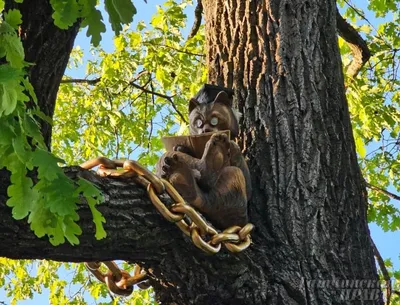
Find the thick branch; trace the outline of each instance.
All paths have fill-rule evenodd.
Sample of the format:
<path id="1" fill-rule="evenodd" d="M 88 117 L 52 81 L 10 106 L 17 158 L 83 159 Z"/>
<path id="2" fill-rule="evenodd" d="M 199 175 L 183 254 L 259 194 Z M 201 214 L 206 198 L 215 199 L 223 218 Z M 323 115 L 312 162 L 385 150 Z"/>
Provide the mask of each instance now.
<path id="1" fill-rule="evenodd" d="M 146 269 L 151 268 L 151 283 L 155 289 L 158 299 L 166 304 L 189 304 L 182 300 L 195 300 L 192 304 L 224 304 L 223 299 L 234 300 L 237 289 L 248 290 L 249 299 L 254 300 L 254 291 L 263 292 L 266 288 L 265 273 L 258 271 L 264 268 L 260 264 L 259 257 L 263 251 L 260 247 L 252 246 L 256 252 L 249 249 L 244 253 L 234 255 L 224 251 L 214 256 L 207 255 L 195 247 L 190 240 L 173 224 L 166 221 L 156 210 L 148 198 L 146 191 L 127 178 L 101 178 L 92 172 L 76 167 L 66 169 L 67 175 L 73 179 L 82 177 L 96 184 L 104 194 L 105 202 L 98 207 L 107 220 L 105 227 L 108 237 L 99 241 L 94 238 L 94 227 L 90 210 L 83 201 L 79 208 L 80 224 L 83 230 L 79 247 L 66 244 L 55 247 L 50 244 L 47 238 L 38 238 L 32 233 L 26 220 L 17 221 L 11 217 L 11 209 L 4 204 L 7 199 L 6 193 L 7 177 L 4 170 L 0 172 L 0 225 L 0 256 L 18 259 L 46 259 L 76 262 L 119 259 L 138 263 Z M 245 282 L 241 276 L 243 270 L 247 272 Z M 224 286 L 219 285 L 223 278 Z M 185 269 L 193 267 L 193 271 Z M 204 279 L 208 284 L 204 286 Z M 259 299 L 258 304 L 262 304 Z"/>
<path id="2" fill-rule="evenodd" d="M 34 235 L 25 221 L 18 221 L 11 219 L 11 210 L 5 204 L 6 199 L 5 194 L 0 195 L 0 207 L 3 220 L 0 223 L 0 242 L 2 246 L 0 250 L 0 255 L 12 258 L 47 259 L 78 262 L 83 261 L 119 259 L 130 260 L 141 260 L 145 258 L 149 260 L 160 260 L 160 252 L 153 250 L 157 248 L 165 252 L 177 241 L 182 241 L 179 231 L 172 225 L 163 220 L 158 214 L 147 197 L 146 191 L 136 185 L 131 181 L 106 178 L 101 178 L 92 172 L 81 169 L 77 167 L 73 167 L 66 170 L 67 175 L 73 179 L 82 177 L 96 184 L 103 192 L 105 196 L 105 201 L 99 208 L 107 220 L 105 227 L 108 235 L 106 239 L 98 241 L 94 239 L 94 227 L 90 210 L 86 204 L 82 203 L 79 208 L 80 219 L 79 223 L 84 233 L 80 238 L 80 246 L 76 247 L 66 244 L 56 247 L 51 246 L 46 238 L 38 239 Z M 162 245 L 155 240 L 163 240 Z M 166 238 L 171 236 L 175 238 Z"/>
<path id="3" fill-rule="evenodd" d="M 194 22 L 191 30 L 188 36 L 188 40 L 194 37 L 197 33 L 200 27 L 202 20 L 202 15 L 203 11 L 202 0 L 198 0 L 197 3 L 197 5 L 194 12 Z"/>
<path id="4" fill-rule="evenodd" d="M 337 29 L 341 37 L 348 43 L 353 55 L 353 59 L 352 62 L 347 69 L 347 75 L 353 79 L 359 72 L 363 66 L 369 59 L 371 56 L 368 46 L 360 35 L 341 15 L 337 8 L 336 22 L 337 20 Z"/>

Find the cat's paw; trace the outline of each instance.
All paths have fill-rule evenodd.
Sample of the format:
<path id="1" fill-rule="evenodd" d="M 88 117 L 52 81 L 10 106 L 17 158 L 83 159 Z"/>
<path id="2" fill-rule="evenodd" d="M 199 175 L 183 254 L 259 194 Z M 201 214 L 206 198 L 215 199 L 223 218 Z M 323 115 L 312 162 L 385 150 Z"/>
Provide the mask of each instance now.
<path id="1" fill-rule="evenodd" d="M 217 171 L 221 169 L 226 166 L 229 166 L 230 160 L 230 140 L 228 136 L 224 133 L 215 133 L 210 139 L 207 143 L 202 159 L 205 164 L 205 168 L 209 171 Z"/>

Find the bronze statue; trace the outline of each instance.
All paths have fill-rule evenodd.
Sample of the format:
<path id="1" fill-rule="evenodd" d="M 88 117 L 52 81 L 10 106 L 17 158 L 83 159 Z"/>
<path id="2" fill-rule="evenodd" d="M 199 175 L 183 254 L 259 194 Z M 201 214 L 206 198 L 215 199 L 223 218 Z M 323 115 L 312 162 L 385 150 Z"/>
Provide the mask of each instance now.
<path id="1" fill-rule="evenodd" d="M 250 174 L 247 165 L 238 145 L 233 140 L 238 134 L 239 128 L 237 118 L 232 107 L 232 90 L 217 86 L 209 85 L 204 85 L 194 98 L 190 100 L 189 107 L 190 135 L 197 135 L 210 132 L 214 132 L 206 144 L 201 158 L 195 158 L 196 153 L 192 151 L 190 147 L 179 145 L 175 146 L 173 151 L 167 152 L 162 156 L 157 164 L 157 175 L 167 179 L 177 190 L 188 203 L 204 214 L 209 221 L 218 228 L 222 229 L 235 225 L 243 226 L 248 222 L 247 209 L 247 203 L 251 194 Z M 219 131 L 230 130 L 230 137 L 225 133 Z"/>

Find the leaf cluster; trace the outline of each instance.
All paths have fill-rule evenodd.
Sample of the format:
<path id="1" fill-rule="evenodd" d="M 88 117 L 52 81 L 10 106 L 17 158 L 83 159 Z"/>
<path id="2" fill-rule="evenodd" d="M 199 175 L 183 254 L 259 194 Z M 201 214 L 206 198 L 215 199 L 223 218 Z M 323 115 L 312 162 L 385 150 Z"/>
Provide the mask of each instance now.
<path id="1" fill-rule="evenodd" d="M 1 98 L 0 111 L 0 169 L 5 168 L 10 172 L 11 185 L 6 189 L 9 199 L 6 204 L 12 208 L 12 214 L 15 219 L 27 218 L 31 228 L 38 237 L 48 236 L 53 245 L 64 243 L 66 238 L 71 244 L 79 244 L 77 236 L 81 234 L 81 229 L 76 223 L 79 217 L 76 211 L 81 194 L 85 195 L 91 208 L 97 228 L 97 238 L 103 238 L 105 234 L 102 224 L 104 220 L 95 207 L 103 198 L 97 189 L 83 180 L 79 180 L 77 184 L 66 177 L 58 164 L 64 162 L 48 151 L 41 134 L 37 118 L 48 120 L 40 111 L 37 106 L 37 99 L 27 76 L 27 69 L 30 64 L 24 61 L 24 50 L 20 39 L 17 34 L 17 30 L 22 21 L 20 10 L 13 9 L 3 13 L 4 19 L 0 23 L 0 57 L 5 61 L 0 67 L 0 94 Z M 37 178 L 35 182 L 31 177 L 30 172 L 37 172 Z M 27 107 L 27 102 L 31 102 L 31 106 Z"/>
<path id="2" fill-rule="evenodd" d="M 54 117 L 53 140 L 53 151 L 69 163 L 77 163 L 101 155 L 113 158 L 133 158 L 150 167 L 156 163 L 163 149 L 161 136 L 176 134 L 178 130 L 184 133 L 187 120 L 187 102 L 195 93 L 204 81 L 206 76 L 203 49 L 203 30 L 187 42 L 182 32 L 186 25 L 186 16 L 183 9 L 188 5 L 188 1 L 177 2 L 167 1 L 163 7 L 159 6 L 149 25 L 139 21 L 135 29 L 125 28 L 120 35 L 114 38 L 114 52 L 108 53 L 100 47 L 92 48 L 92 59 L 86 61 L 86 75 L 84 79 L 76 80 L 66 77 L 60 88 Z M 81 69 L 82 53 L 79 47 L 73 54 L 69 69 Z"/>
<path id="3" fill-rule="evenodd" d="M 356 29 L 363 35 L 373 55 L 356 79 L 346 79 L 347 91 L 347 97 L 350 109 L 356 146 L 363 175 L 367 182 L 382 189 L 388 189 L 395 193 L 400 192 L 400 182 L 399 178 L 400 164 L 400 157 L 399 152 L 400 146 L 400 84 L 399 73 L 400 57 L 398 53 L 400 49 L 399 28 L 400 28 L 399 1 L 369 1 L 368 10 L 374 14 L 376 18 L 386 17 L 384 20 L 376 19 L 372 22 L 366 17 L 366 13 L 362 8 L 357 8 L 350 4 L 344 12 L 344 16 L 355 24 Z M 369 220 L 377 223 L 386 231 L 400 229 L 400 211 L 397 203 L 392 202 L 387 194 L 374 190 L 369 190 Z M 341 50 L 344 67 L 353 59 L 350 50 L 344 42 L 340 40 L 339 45 Z"/>

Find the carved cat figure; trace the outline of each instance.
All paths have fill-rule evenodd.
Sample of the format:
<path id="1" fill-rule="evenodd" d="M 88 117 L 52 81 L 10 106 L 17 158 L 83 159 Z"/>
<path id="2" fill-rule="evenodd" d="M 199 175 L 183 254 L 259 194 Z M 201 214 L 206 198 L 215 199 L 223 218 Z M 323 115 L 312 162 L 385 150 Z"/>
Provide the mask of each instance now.
<path id="1" fill-rule="evenodd" d="M 175 147 L 173 152 L 167 152 L 160 159 L 157 165 L 157 175 L 167 179 L 177 190 L 188 203 L 204 214 L 207 219 L 218 228 L 222 229 L 235 225 L 244 225 L 248 222 L 247 209 L 247 203 L 251 194 L 250 174 L 247 165 L 238 145 L 232 139 L 237 137 L 239 128 L 237 119 L 232 108 L 232 90 L 217 86 L 205 85 L 189 103 L 190 134 L 194 135 L 211 132 L 230 130 L 231 139 L 224 133 L 214 133 L 207 143 L 201 159 L 195 158 L 188 147 L 180 146 Z"/>

